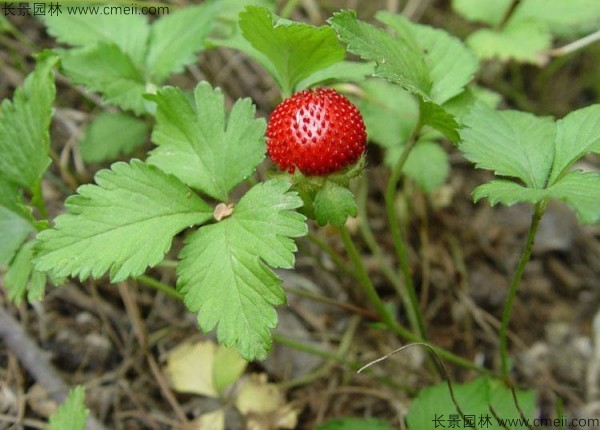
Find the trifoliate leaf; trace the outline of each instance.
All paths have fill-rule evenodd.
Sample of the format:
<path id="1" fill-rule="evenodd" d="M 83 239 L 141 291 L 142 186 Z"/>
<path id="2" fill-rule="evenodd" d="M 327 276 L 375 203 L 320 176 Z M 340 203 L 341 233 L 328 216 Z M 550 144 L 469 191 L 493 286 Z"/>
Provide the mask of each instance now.
<path id="1" fill-rule="evenodd" d="M 89 412 L 85 405 L 85 392 L 83 387 L 79 386 L 70 391 L 68 396 L 64 403 L 59 408 L 55 414 L 50 419 L 48 430 L 84 430 Z"/>
<path id="2" fill-rule="evenodd" d="M 428 94 L 434 102 L 440 105 L 462 92 L 464 88 L 471 80 L 478 67 L 478 61 L 468 48 L 458 39 L 443 30 L 424 25 L 415 24 L 403 16 L 381 11 L 376 14 L 377 19 L 394 29 L 398 35 L 411 38 L 417 44 L 419 49 L 423 52 L 424 58 L 432 84 Z"/>
<path id="3" fill-rule="evenodd" d="M 548 189 L 550 196 L 554 198 L 565 202 L 574 208 L 581 222 L 591 224 L 600 222 L 600 174 L 592 172 L 573 171 L 561 178 Z"/>
<path id="4" fill-rule="evenodd" d="M 279 19 L 267 9 L 249 5 L 240 15 L 239 23 L 243 36 L 251 43 L 254 48 L 266 56 L 273 65 L 276 72 L 275 79 L 284 94 L 290 94 L 294 91 L 296 84 L 316 71 L 327 67 L 344 59 L 345 51 L 338 41 L 335 32 L 329 27 L 316 27 L 306 24 Z M 247 53 L 252 55 L 252 51 Z"/>
<path id="5" fill-rule="evenodd" d="M 150 29 L 146 17 L 140 14 L 121 14 L 117 13 L 111 14 L 78 14 L 60 13 L 52 15 L 48 13 L 42 17 L 49 34 L 55 37 L 59 42 L 77 47 L 90 47 L 98 43 L 116 44 L 121 51 L 129 56 L 135 64 L 142 64 L 144 59 L 147 47 L 147 41 Z"/>
<path id="6" fill-rule="evenodd" d="M 125 109 L 131 110 L 137 114 L 145 113 L 145 104 L 142 96 L 146 91 L 145 81 L 141 73 L 130 57 L 125 54 L 116 44 L 99 43 L 88 47 L 68 50 L 62 52 L 61 58 L 64 71 L 75 83 L 85 85 L 89 90 L 101 92 L 106 102 L 115 104 Z"/>
<path id="7" fill-rule="evenodd" d="M 21 245 L 29 235 L 35 231 L 33 225 L 27 220 L 5 207 L 0 206 L 0 266 L 8 264 Z"/>
<path id="8" fill-rule="evenodd" d="M 445 382 L 423 389 L 412 403 L 406 418 L 409 429 L 431 429 L 437 426 L 456 427 L 473 427 L 480 428 L 482 422 L 486 429 L 500 430 L 509 427 L 515 429 L 526 428 L 522 426 L 516 427 L 507 421 L 521 416 L 521 411 L 525 418 L 533 421 L 536 409 L 534 391 L 515 391 L 519 409 L 515 405 L 512 392 L 501 383 L 488 377 L 480 377 L 466 384 L 453 384 L 453 389 L 456 400 L 465 416 L 461 417 L 452 402 L 447 385 Z M 498 418 L 507 420 L 506 426 L 499 424 L 490 410 L 491 406 Z"/>
<path id="9" fill-rule="evenodd" d="M 600 153 L 600 104 L 596 104 L 582 109 L 576 110 L 557 122 L 556 147 L 552 172 L 550 181 L 553 182 L 567 171 L 573 164 L 577 160 L 589 152 Z"/>
<path id="10" fill-rule="evenodd" d="M 515 22 L 511 21 L 500 31 L 485 29 L 479 30 L 471 34 L 467 39 L 467 44 L 480 59 L 485 60 L 496 58 L 502 61 L 507 61 L 512 59 L 523 62 L 541 65 L 545 63 L 547 59 L 546 51 L 551 47 L 552 37 L 545 24 L 534 20 L 528 21 L 519 21 Z"/>
<path id="11" fill-rule="evenodd" d="M 190 64 L 196 61 L 196 54 L 204 48 L 204 41 L 207 34 L 211 31 L 215 18 L 217 9 L 214 2 L 206 2 L 202 5 L 187 7 L 159 19 L 152 27 L 149 42 L 149 47 L 146 62 L 148 78 L 154 82 L 161 82 L 167 79 L 171 73 L 178 73 L 182 71 L 185 65 Z"/>
<path id="12" fill-rule="evenodd" d="M 323 187 L 318 191 L 314 200 L 314 209 L 316 220 L 319 225 L 323 226 L 329 224 L 336 226 L 343 226 L 348 218 L 357 216 L 357 207 L 355 197 L 350 190 L 337 184 L 332 181 L 327 181 Z"/>
<path id="13" fill-rule="evenodd" d="M 386 422 L 374 419 L 348 418 L 338 419 L 329 421 L 316 427 L 316 430 L 362 430 L 366 429 L 373 430 L 389 430 L 393 429 Z"/>
<path id="14" fill-rule="evenodd" d="M 370 63 L 343 61 L 317 71 L 301 81 L 295 86 L 297 91 L 321 84 L 332 81 L 346 82 L 358 82 L 362 81 L 367 77 L 373 75 L 374 69 L 374 64 Z"/>
<path id="15" fill-rule="evenodd" d="M 39 182 L 43 174 L 51 161 L 48 155 L 50 141 L 48 131 L 52 114 L 52 106 L 55 96 L 54 74 L 53 68 L 57 61 L 57 57 L 43 54 L 39 59 L 35 71 L 27 77 L 22 87 L 16 90 L 12 101 L 8 99 L 3 100 L 0 106 L 0 181 L 13 183 L 27 189 L 32 190 Z"/>
<path id="16" fill-rule="evenodd" d="M 402 147 L 410 135 L 418 120 L 419 110 L 418 103 L 412 95 L 399 86 L 382 79 L 371 79 L 360 84 L 365 94 L 357 102 L 365 123 L 369 140 L 389 149 Z"/>
<path id="17" fill-rule="evenodd" d="M 366 60 L 376 62 L 375 74 L 399 85 L 412 93 L 428 98 L 432 84 L 426 65 L 420 51 L 408 41 L 394 37 L 383 30 L 365 22 L 356 19 L 356 14 L 352 11 L 343 11 L 334 14 L 328 21 L 337 32 L 341 40 L 347 44 L 347 49 L 352 53 L 357 55 Z"/>
<path id="18" fill-rule="evenodd" d="M 264 358 L 271 345 L 270 329 L 276 325 L 277 316 L 273 306 L 283 304 L 285 297 L 277 277 L 267 266 L 289 268 L 293 267 L 295 246 L 292 238 L 307 234 L 305 218 L 294 210 L 302 205 L 302 200 L 294 193 L 289 192 L 290 183 L 282 180 L 273 180 L 254 186 L 238 203 L 230 216 L 217 223 L 203 227 L 188 237 L 180 256 L 181 260 L 177 267 L 178 277 L 178 289 L 183 295 L 186 306 L 193 312 L 198 312 L 198 321 L 204 332 L 216 328 L 218 341 L 228 346 L 235 346 L 242 357 L 248 360 Z"/>
<path id="19" fill-rule="evenodd" d="M 406 162 L 404 169 L 406 175 L 412 178 L 422 187 L 425 192 L 431 192 L 444 183 L 450 170 L 450 167 L 446 151 L 438 144 L 434 142 L 425 141 L 423 142 L 418 142 L 411 151 Z M 399 159 L 399 151 L 395 151 L 397 155 Z"/>
<path id="20" fill-rule="evenodd" d="M 4 285 L 8 293 L 9 300 L 17 304 L 19 304 L 27 292 L 27 297 L 29 302 L 40 300 L 44 297 L 46 278 L 45 274 L 36 270 L 33 266 L 32 259 L 32 249 L 35 242 L 31 241 L 24 244 L 17 253 L 15 257 L 11 262 L 9 267 L 4 277 Z"/>
<path id="21" fill-rule="evenodd" d="M 202 82 L 195 88 L 193 105 L 180 90 L 172 87 L 166 87 L 151 98 L 157 103 L 156 125 L 151 138 L 158 146 L 150 155 L 148 162 L 177 177 L 186 184 L 222 201 L 227 200 L 227 195 L 232 188 L 251 175 L 258 164 L 263 160 L 266 149 L 264 141 L 265 125 L 264 119 L 255 119 L 255 109 L 249 99 L 238 100 L 233 107 L 227 122 L 224 110 L 224 98 L 220 89 L 212 89 L 208 83 Z"/>
<path id="22" fill-rule="evenodd" d="M 97 185 L 84 185 L 79 188 L 77 195 L 69 197 L 66 202 L 67 212 L 56 218 L 54 229 L 46 230 L 38 234 L 36 269 L 46 271 L 57 277 L 78 275 L 82 280 L 90 276 L 97 278 L 109 271 L 112 282 L 119 282 L 130 276 L 140 276 L 147 268 L 160 262 L 170 247 L 173 236 L 187 227 L 203 223 L 212 218 L 212 209 L 177 179 L 164 173 L 155 167 L 133 159 L 130 164 L 119 162 L 112 165 L 110 170 L 106 169 L 98 172 L 95 178 Z"/>
<path id="23" fill-rule="evenodd" d="M 470 21 L 482 22 L 494 27 L 500 23 L 506 12 L 511 4 L 512 0 L 452 0 L 452 9 Z"/>
<path id="24" fill-rule="evenodd" d="M 468 159 L 475 163 L 477 167 L 492 170 L 497 174 L 521 179 L 528 186 L 534 188 L 544 188 L 551 168 L 554 155 L 553 143 L 556 131 L 556 126 L 550 117 L 537 117 L 531 114 L 517 111 L 496 111 L 479 102 L 464 119 L 465 128 L 461 131 L 462 142 L 460 148 Z"/>
<path id="25" fill-rule="evenodd" d="M 80 144 L 80 152 L 84 161 L 90 163 L 96 163 L 108 160 L 113 160 L 120 154 L 130 154 L 136 148 L 145 142 L 149 129 L 147 123 L 141 120 L 123 113 L 103 112 L 95 118 L 91 124 L 86 128 L 84 137 Z"/>

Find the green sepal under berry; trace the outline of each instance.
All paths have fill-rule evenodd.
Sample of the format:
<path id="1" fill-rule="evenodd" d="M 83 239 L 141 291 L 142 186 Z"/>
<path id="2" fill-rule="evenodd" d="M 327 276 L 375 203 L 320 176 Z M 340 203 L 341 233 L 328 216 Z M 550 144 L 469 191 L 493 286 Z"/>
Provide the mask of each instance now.
<path id="1" fill-rule="evenodd" d="M 363 155 L 357 163 L 340 172 L 325 176 L 306 176 L 297 170 L 291 175 L 292 181 L 292 189 L 297 192 L 303 202 L 303 206 L 298 210 L 308 218 L 316 221 L 321 226 L 328 224 L 339 226 L 344 225 L 348 218 L 357 216 L 357 207 L 355 195 L 348 189 L 351 180 L 361 175 L 365 166 L 365 159 Z"/>

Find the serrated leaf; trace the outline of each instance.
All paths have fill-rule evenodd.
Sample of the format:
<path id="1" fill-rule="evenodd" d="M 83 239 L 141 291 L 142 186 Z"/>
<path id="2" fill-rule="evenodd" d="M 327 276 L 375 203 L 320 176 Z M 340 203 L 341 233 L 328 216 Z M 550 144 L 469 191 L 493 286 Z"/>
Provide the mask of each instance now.
<path id="1" fill-rule="evenodd" d="M 71 390 L 67 398 L 54 415 L 50 418 L 48 430 L 63 430 L 67 429 L 72 430 L 84 430 L 89 412 L 85 405 L 85 392 L 83 386 L 78 386 Z"/>
<path id="2" fill-rule="evenodd" d="M 122 113 L 104 112 L 96 117 L 86 128 L 84 137 L 79 146 L 81 155 L 84 161 L 88 163 L 96 163 L 108 160 L 113 160 L 120 154 L 130 154 L 136 148 L 145 142 L 149 129 L 148 124 L 144 121 Z"/>
<path id="3" fill-rule="evenodd" d="M 148 77 L 154 82 L 161 82 L 168 78 L 171 73 L 178 73 L 183 71 L 184 66 L 196 62 L 196 54 L 204 48 L 205 37 L 211 30 L 214 24 L 217 10 L 214 2 L 207 2 L 198 6 L 189 6 L 159 19 L 152 27 L 149 42 L 149 47 L 146 62 Z"/>
<path id="4" fill-rule="evenodd" d="M 33 225 L 35 221 L 32 215 L 30 208 L 25 205 L 22 194 L 19 189 L 19 187 L 15 184 L 3 179 L 0 173 L 0 206 L 5 208 L 25 219 L 30 221 Z"/>
<path id="5" fill-rule="evenodd" d="M 473 192 L 473 200 L 476 202 L 483 198 L 487 198 L 492 206 L 500 203 L 509 206 L 521 202 L 536 203 L 545 199 L 549 196 L 547 189 L 530 188 L 508 180 L 499 179 L 490 181 L 477 187 Z"/>
<path id="6" fill-rule="evenodd" d="M 410 153 L 406 162 L 404 169 L 406 175 L 413 179 L 422 187 L 425 192 L 431 192 L 444 183 L 450 170 L 450 167 L 447 154 L 439 144 L 433 142 L 425 141 L 417 143 Z M 400 154 L 397 154 L 398 159 Z"/>
<path id="7" fill-rule="evenodd" d="M 545 63 L 547 59 L 546 51 L 551 47 L 552 37 L 546 25 L 539 21 L 532 20 L 526 21 L 509 22 L 502 30 L 498 31 L 487 29 L 478 30 L 470 35 L 467 39 L 467 44 L 480 59 L 485 60 L 496 58 L 502 61 L 507 61 L 512 59 L 523 62 L 541 65 Z"/>
<path id="8" fill-rule="evenodd" d="M 157 103 L 156 125 L 151 138 L 159 146 L 149 154 L 148 162 L 177 177 L 186 184 L 222 201 L 227 200 L 227 195 L 232 188 L 251 175 L 257 165 L 263 160 L 266 149 L 264 141 L 265 123 L 264 119 L 255 119 L 255 109 L 249 99 L 238 100 L 231 110 L 227 123 L 224 110 L 224 98 L 220 89 L 212 89 L 208 83 L 202 81 L 195 89 L 193 106 L 180 90 L 172 87 L 167 87 L 151 98 Z"/>
<path id="9" fill-rule="evenodd" d="M 417 122 L 419 113 L 419 105 L 413 96 L 399 86 L 382 79 L 371 79 L 360 84 L 365 94 L 357 102 L 365 123 L 369 140 L 389 149 L 402 147 L 410 135 Z"/>
<path id="10" fill-rule="evenodd" d="M 142 96 L 146 91 L 145 81 L 140 71 L 129 56 L 127 55 L 115 44 L 99 43 L 88 47 L 63 51 L 61 57 L 63 70 L 75 83 L 84 85 L 90 90 L 100 92 L 106 102 L 115 104 L 125 109 L 131 110 L 139 115 L 145 112 L 145 102 Z"/>
<path id="11" fill-rule="evenodd" d="M 296 86 L 296 90 L 300 91 L 300 90 L 312 87 L 318 84 L 334 81 L 341 82 L 358 82 L 362 81 L 367 77 L 373 75 L 374 69 L 374 64 L 370 63 L 355 62 L 349 61 L 343 61 L 317 71 L 301 81 Z"/>
<path id="12" fill-rule="evenodd" d="M 275 12 L 276 8 L 276 0 L 219 0 L 218 5 L 218 9 L 217 22 L 212 32 L 213 35 L 223 38 L 230 38 L 236 26 L 238 28 L 238 17 L 240 12 L 245 9 L 246 6 L 251 5 L 268 9 L 269 10 Z"/>
<path id="13" fill-rule="evenodd" d="M 600 104 L 596 104 L 582 109 L 576 110 L 557 122 L 556 146 L 550 183 L 552 183 L 569 169 L 573 164 L 577 160 L 589 152 L 600 153 Z"/>
<path id="14" fill-rule="evenodd" d="M 434 102 L 441 105 L 453 97 L 461 93 L 466 85 L 470 82 L 478 68 L 478 61 L 467 47 L 459 39 L 452 36 L 447 31 L 413 23 L 403 16 L 381 11 L 375 15 L 378 20 L 394 29 L 398 34 L 413 39 L 423 53 L 425 61 L 432 84 L 428 94 Z"/>
<path id="15" fill-rule="evenodd" d="M 363 430 L 367 429 L 372 430 L 389 430 L 393 429 L 386 422 L 374 419 L 348 418 L 341 419 L 334 419 L 318 426 L 315 430 Z"/>
<path id="16" fill-rule="evenodd" d="M 452 0 L 452 9 L 470 21 L 482 22 L 494 27 L 499 24 L 510 5 L 512 0 Z"/>
<path id="17" fill-rule="evenodd" d="M 466 384 L 453 384 L 454 395 L 466 419 L 474 416 L 474 425 L 478 428 L 483 426 L 487 429 L 500 430 L 507 428 L 498 424 L 490 409 L 490 405 L 501 419 L 514 419 L 521 416 L 515 405 L 511 391 L 499 382 L 487 377 L 480 377 Z M 418 396 L 412 403 L 406 418 L 409 430 L 425 429 L 444 426 L 466 427 L 470 421 L 463 421 L 451 400 L 448 390 L 447 384 L 443 382 L 420 391 Z M 516 390 L 516 396 L 520 409 L 526 418 L 532 421 L 535 415 L 536 404 L 533 391 L 522 391 Z M 510 429 L 525 429 L 525 426 L 516 426 L 511 423 Z"/>
<path id="18" fill-rule="evenodd" d="M 35 71 L 28 76 L 22 86 L 16 90 L 12 101 L 7 99 L 3 100 L 0 107 L 0 180 L 4 182 L 10 182 L 24 188 L 32 190 L 40 180 L 51 160 L 48 155 L 50 140 L 48 131 L 52 114 L 52 106 L 55 96 L 54 74 L 53 68 L 57 61 L 57 57 L 43 54 L 39 59 Z"/>
<path id="19" fill-rule="evenodd" d="M 549 195 L 554 198 L 565 202 L 574 208 L 581 222 L 591 224 L 600 222 L 600 174 L 591 172 L 572 171 L 560 179 L 548 189 Z"/>
<path id="20" fill-rule="evenodd" d="M 5 207 L 0 206 L 0 266 L 8 264 L 17 251 L 28 236 L 35 231 L 33 225 L 27 220 Z"/>
<path id="21" fill-rule="evenodd" d="M 46 14 L 42 18 L 50 35 L 54 36 L 59 42 L 77 47 L 89 47 L 99 43 L 115 44 L 137 64 L 142 64 L 145 56 L 150 28 L 145 15 L 127 14 L 75 14 L 59 13 L 54 15 Z"/>
<path id="22" fill-rule="evenodd" d="M 341 40 L 347 44 L 348 51 L 359 56 L 363 59 L 376 62 L 375 74 L 399 85 L 417 95 L 428 98 L 432 85 L 422 54 L 409 41 L 396 38 L 383 30 L 365 22 L 356 19 L 354 11 L 343 11 L 334 14 L 328 21 L 337 32 Z"/>
<path id="23" fill-rule="evenodd" d="M 27 292 L 28 301 L 34 301 L 41 300 L 44 295 L 46 280 L 46 275 L 38 271 L 33 267 L 32 258 L 32 249 L 35 242 L 31 241 L 26 243 L 21 247 L 12 261 L 4 277 L 4 285 L 8 293 L 9 301 L 19 304 Z"/>
<path id="24" fill-rule="evenodd" d="M 254 186 L 238 203 L 231 216 L 215 224 L 203 227 L 188 237 L 180 256 L 181 260 L 178 266 L 178 290 L 183 294 L 185 303 L 189 310 L 198 313 L 198 321 L 204 332 L 216 328 L 218 341 L 229 347 L 234 345 L 242 357 L 248 360 L 263 359 L 271 346 L 270 329 L 276 325 L 277 316 L 273 306 L 283 304 L 285 297 L 277 277 L 267 266 L 289 268 L 293 266 L 296 247 L 292 239 L 306 234 L 305 218 L 294 210 L 302 205 L 302 200 L 294 193 L 289 192 L 290 183 L 282 180 L 273 180 Z"/>
<path id="25" fill-rule="evenodd" d="M 357 214 L 357 207 L 355 197 L 350 190 L 331 181 L 327 181 L 323 187 L 318 191 L 314 200 L 314 209 L 316 220 L 319 225 L 323 226 L 329 224 L 340 227 L 344 225 L 348 217 L 355 217 Z"/>
<path id="26" fill-rule="evenodd" d="M 67 212 L 56 218 L 54 229 L 42 231 L 37 238 L 37 257 L 35 261 L 37 270 L 49 272 L 56 277 L 77 276 L 83 280 L 90 276 L 97 278 L 109 271 L 112 282 L 119 282 L 130 276 L 140 276 L 147 268 L 160 262 L 170 247 L 173 236 L 187 227 L 205 222 L 212 218 L 212 209 L 177 179 L 164 173 L 155 167 L 145 164 L 138 160 L 132 160 L 130 164 L 119 162 L 97 173 L 95 178 L 97 185 L 84 185 L 79 187 L 77 195 L 69 197 L 66 202 Z"/>
<path id="27" fill-rule="evenodd" d="M 454 118 L 453 115 L 448 112 L 441 106 L 435 103 L 429 101 L 421 100 L 421 119 L 424 125 L 429 125 L 443 134 L 453 143 L 458 143 L 460 136 L 458 131 L 459 125 Z"/>
<path id="28" fill-rule="evenodd" d="M 329 27 L 315 27 L 307 24 L 278 19 L 268 9 L 252 6 L 248 6 L 240 15 L 239 23 L 243 36 L 251 43 L 254 48 L 266 56 L 273 65 L 276 72 L 275 78 L 284 94 L 290 94 L 294 91 L 296 84 L 316 71 L 343 60 L 345 56 L 345 51 L 338 41 L 335 32 Z"/>
<path id="29" fill-rule="evenodd" d="M 556 130 L 556 126 L 550 117 L 537 117 L 531 114 L 517 111 L 495 111 L 479 102 L 464 119 L 464 127 L 461 132 L 462 141 L 460 148 L 464 155 L 478 167 L 492 170 L 497 174 L 521 179 L 527 186 L 534 188 L 545 188 L 554 155 L 553 146 Z"/>

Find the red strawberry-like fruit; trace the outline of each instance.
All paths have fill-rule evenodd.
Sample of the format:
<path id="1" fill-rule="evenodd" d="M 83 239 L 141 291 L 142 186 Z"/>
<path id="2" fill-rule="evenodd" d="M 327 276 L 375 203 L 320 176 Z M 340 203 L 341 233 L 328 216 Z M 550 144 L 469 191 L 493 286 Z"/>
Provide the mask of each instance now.
<path id="1" fill-rule="evenodd" d="M 267 148 L 270 158 L 284 170 L 293 173 L 296 167 L 307 176 L 330 174 L 355 163 L 366 150 L 366 134 L 364 122 L 358 109 L 345 97 L 331 89 L 319 88 L 315 90 L 305 90 L 295 94 L 278 105 L 272 113 L 267 126 Z"/>

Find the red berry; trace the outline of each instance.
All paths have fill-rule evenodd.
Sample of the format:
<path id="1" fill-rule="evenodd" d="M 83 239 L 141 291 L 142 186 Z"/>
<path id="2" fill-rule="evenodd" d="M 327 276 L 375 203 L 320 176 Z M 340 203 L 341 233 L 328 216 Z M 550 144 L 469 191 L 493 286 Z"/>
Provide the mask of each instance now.
<path id="1" fill-rule="evenodd" d="M 366 150 L 366 134 L 364 122 L 358 109 L 345 97 L 331 89 L 319 88 L 315 90 L 305 90 L 295 94 L 278 105 L 272 113 L 267 126 L 267 148 L 270 158 L 284 170 L 293 173 L 297 167 L 305 175 L 327 175 L 355 163 Z"/>

